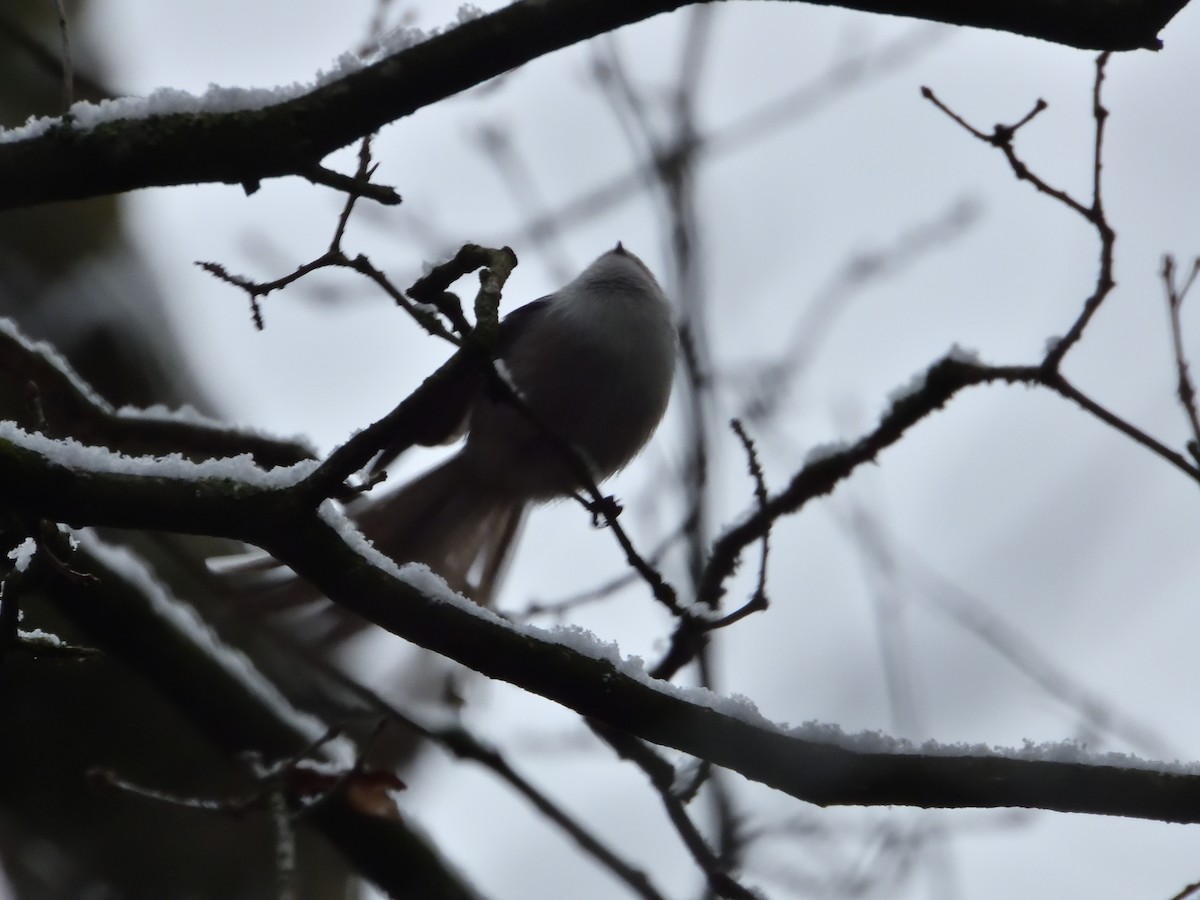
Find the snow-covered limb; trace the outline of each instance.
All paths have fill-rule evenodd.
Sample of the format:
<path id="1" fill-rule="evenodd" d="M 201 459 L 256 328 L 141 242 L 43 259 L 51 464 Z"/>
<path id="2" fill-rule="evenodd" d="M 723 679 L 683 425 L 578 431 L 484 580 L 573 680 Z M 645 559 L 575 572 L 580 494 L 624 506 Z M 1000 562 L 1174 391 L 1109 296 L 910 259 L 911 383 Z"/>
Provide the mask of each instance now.
<path id="1" fill-rule="evenodd" d="M 73 112 L 77 121 L 58 120 L 29 126 L 24 139 L 0 142 L 0 209 L 122 192 L 142 187 L 202 183 L 241 184 L 252 190 L 262 179 L 311 172 L 328 154 L 414 112 L 559 49 L 678 8 L 687 0 L 543 0 L 515 3 L 491 14 L 459 21 L 458 26 L 415 44 L 404 34 L 393 45 L 403 48 L 362 69 L 352 57 L 337 61 L 332 74 L 312 88 L 219 89 L 199 98 L 164 90 L 143 101 L 123 99 L 108 107 L 81 107 Z M 1140 0 L 1101 4 L 1080 0 L 1052 3 L 964 4 L 957 0 L 837 0 L 846 8 L 1003 30 L 1081 47 L 1121 50 L 1159 46 L 1158 33 L 1187 0 Z"/>
<path id="2" fill-rule="evenodd" d="M 209 477 L 207 471 L 190 480 L 182 472 L 114 471 L 107 463 L 89 471 L 87 456 L 77 457 L 68 470 L 31 437 L 10 428 L 0 447 L 0 482 L 13 510 L 58 520 L 251 538 L 342 605 L 405 639 L 455 660 L 487 676 L 515 684 L 632 735 L 706 759 L 815 804 L 908 805 L 924 807 L 1015 806 L 1142 817 L 1170 821 L 1200 822 L 1200 776 L 1128 767 L 977 754 L 949 755 L 929 749 L 874 745 L 810 727 L 795 730 L 764 720 L 745 698 L 724 698 L 652 679 L 641 664 L 578 629 L 548 631 L 512 624 L 452 593 L 423 567 L 395 567 L 347 529 L 336 513 L 311 507 L 308 496 L 265 478 Z M 927 401 L 945 401 L 957 388 L 987 379 L 990 370 L 944 361 L 931 371 L 927 389 L 942 385 Z M 108 613 L 93 596 L 91 606 L 101 617 Z M 867 447 L 887 446 L 879 435 Z"/>
<path id="3" fill-rule="evenodd" d="M 13 567 L 15 572 L 20 573 L 27 571 L 37 551 L 37 542 L 31 537 L 25 537 L 21 543 L 7 554 L 7 558 L 14 560 Z"/>
<path id="4" fill-rule="evenodd" d="M 126 406 L 116 410 L 93 390 L 52 346 L 26 337 L 10 319 L 0 318 L 0 370 L 10 382 L 28 386 L 31 428 L 52 437 L 67 436 L 131 455 L 164 455 L 173 452 L 192 458 L 231 457 L 248 453 L 262 466 L 285 466 L 316 457 L 316 450 L 299 438 L 281 438 L 253 429 L 234 427 L 204 415 L 191 408 L 171 409 L 161 406 L 143 409 Z"/>
<path id="5" fill-rule="evenodd" d="M 926 417 L 940 409 L 961 390 L 975 385 L 998 382 L 1040 384 L 1043 374 L 1037 366 L 990 366 L 974 360 L 955 347 L 943 358 L 915 377 L 902 389 L 893 393 L 888 407 L 875 428 L 854 442 L 821 447 L 810 454 L 786 487 L 758 506 L 739 523 L 728 530 L 715 543 L 697 594 L 698 604 L 715 607 L 724 591 L 724 582 L 733 573 L 742 550 L 759 539 L 780 516 L 797 512 L 810 501 L 831 492 L 863 464 L 875 461 L 878 454 L 898 441 L 911 428 Z"/>
<path id="6" fill-rule="evenodd" d="M 510 623 L 452 593 L 423 569 L 372 566 L 363 549 L 350 546 L 331 525 L 324 535 L 316 529 L 291 530 L 268 548 L 333 599 L 396 634 L 492 677 L 517 685 L 630 734 L 711 761 L 817 805 L 906 805 L 947 808 L 1012 806 L 1142 817 L 1170 821 L 1200 822 L 1200 775 L 1023 757 L 978 755 L 978 748 L 931 751 L 932 747 L 860 750 L 868 744 L 808 726 L 795 731 L 762 718 L 746 698 L 726 698 L 652 679 L 637 659 L 622 658 L 616 647 L 577 629 L 546 631 Z M 879 748 L 878 735 L 865 738 Z"/>
<path id="7" fill-rule="evenodd" d="M 715 542 L 696 596 L 699 603 L 715 607 L 724 591 L 724 582 L 735 571 L 741 552 L 756 540 L 781 516 L 795 513 L 813 499 L 830 493 L 862 464 L 874 462 L 879 453 L 896 443 L 909 429 L 947 404 L 957 393 L 971 386 L 996 383 L 1019 384 L 1043 388 L 1065 399 L 1147 449 L 1195 481 L 1200 481 L 1200 466 L 1089 398 L 1056 370 L 1040 364 L 1011 366 L 983 364 L 974 354 L 955 346 L 942 358 L 890 396 L 890 403 L 875 428 L 850 444 L 822 447 L 811 453 L 789 484 L 753 510 Z"/>

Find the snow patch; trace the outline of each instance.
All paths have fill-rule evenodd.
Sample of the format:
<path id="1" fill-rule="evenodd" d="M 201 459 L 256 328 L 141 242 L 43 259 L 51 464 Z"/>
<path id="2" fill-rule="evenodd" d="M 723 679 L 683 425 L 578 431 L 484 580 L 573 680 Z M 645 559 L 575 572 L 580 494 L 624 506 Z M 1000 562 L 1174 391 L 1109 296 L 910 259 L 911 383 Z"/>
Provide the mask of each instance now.
<path id="1" fill-rule="evenodd" d="M 890 392 L 887 399 L 889 411 L 924 389 L 927 379 L 928 370 L 924 370 L 912 376 L 909 381 Z M 954 343 L 945 355 L 944 359 L 959 363 L 970 365 L 983 365 L 977 352 L 963 347 Z"/>
<path id="2" fill-rule="evenodd" d="M 27 432 L 14 423 L 0 421 L 0 440 L 23 448 L 39 455 L 51 464 L 78 471 L 180 480 L 218 479 L 238 481 L 261 488 L 284 488 L 296 484 L 312 472 L 319 464 L 314 460 L 305 460 L 290 466 L 262 470 L 249 453 L 233 457 L 192 461 L 177 453 L 159 457 L 131 457 L 101 446 L 85 445 L 73 439 L 55 440 L 40 434 Z"/>
<path id="3" fill-rule="evenodd" d="M 1020 748 L 1007 747 L 977 743 L 944 743 L 929 739 L 919 743 L 891 736 L 879 731 L 870 731 L 848 734 L 835 724 L 810 721 L 797 726 L 783 728 L 786 734 L 803 740 L 832 745 L 863 754 L 915 755 L 947 757 L 987 757 L 1026 761 L 1053 762 L 1145 770 L 1186 775 L 1200 775 L 1200 763 L 1175 760 L 1171 762 L 1147 760 L 1128 753 L 1089 750 L 1086 744 L 1073 739 L 1056 742 L 1035 742 L 1027 739 Z"/>
<path id="4" fill-rule="evenodd" d="M 851 445 L 845 441 L 836 442 L 826 442 L 813 445 L 805 454 L 802 461 L 805 466 L 816 464 L 844 453 Z"/>
<path id="5" fill-rule="evenodd" d="M 8 552 L 7 558 L 14 560 L 14 568 L 16 572 L 21 573 L 27 571 L 37 551 L 37 542 L 31 537 L 26 537 L 18 546 Z"/>
<path id="6" fill-rule="evenodd" d="M 376 47 L 364 54 L 345 52 L 335 59 L 328 69 L 318 71 L 312 83 L 296 83 L 269 88 L 228 87 L 212 84 L 200 95 L 173 88 L 160 88 L 143 97 L 119 97 L 98 102 L 78 101 L 71 106 L 67 115 L 62 117 L 32 117 L 23 125 L 9 129 L 0 129 L 0 144 L 34 139 L 55 128 L 64 128 L 74 131 L 88 131 L 108 122 L 177 114 L 227 113 L 261 109 L 296 99 L 328 84 L 335 82 L 485 14 L 472 4 L 464 4 L 458 8 L 456 20 L 451 25 L 428 30 L 406 27 L 397 28 L 381 37 Z"/>
<path id="7" fill-rule="evenodd" d="M 46 342 L 33 340 L 21 332 L 14 321 L 8 318 L 0 317 L 0 332 L 15 341 L 30 354 L 40 356 L 70 381 L 73 387 L 93 405 L 106 411 L 112 412 L 112 406 L 96 393 L 84 379 L 79 376 L 67 360 L 60 354 L 56 348 Z M 0 129 L 0 141 L 3 141 L 3 131 Z"/>
<path id="8" fill-rule="evenodd" d="M 54 634 L 45 631 L 39 628 L 35 628 L 30 630 L 19 629 L 17 633 L 20 641 L 31 643 L 53 648 L 61 648 L 67 645 L 61 638 Z"/>

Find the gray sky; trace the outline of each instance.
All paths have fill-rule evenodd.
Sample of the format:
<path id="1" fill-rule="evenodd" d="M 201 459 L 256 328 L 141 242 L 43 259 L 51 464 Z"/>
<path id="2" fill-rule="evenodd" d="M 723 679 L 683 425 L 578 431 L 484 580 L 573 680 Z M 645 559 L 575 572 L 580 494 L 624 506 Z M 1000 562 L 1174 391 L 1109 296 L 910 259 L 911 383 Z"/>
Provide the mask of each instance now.
<path id="1" fill-rule="evenodd" d="M 992 362 L 1031 363 L 1070 324 L 1095 281 L 1096 238 L 1083 221 L 1014 179 L 999 153 L 974 140 L 919 96 L 924 84 L 979 128 L 1020 119 L 1040 96 L 1051 106 L 1019 134 L 1018 150 L 1036 172 L 1086 201 L 1090 179 L 1092 54 L 1019 38 L 788 4 L 718 4 L 710 62 L 699 88 L 702 126 L 725 141 L 700 172 L 701 247 L 718 373 L 725 377 L 715 422 L 729 418 L 756 363 L 791 346 L 807 347 L 806 365 L 776 426 L 758 436 L 769 480 L 779 487 L 814 445 L 855 437 L 874 423 L 891 393 L 956 343 Z M 770 718 L 794 722 L 816 719 L 923 739 L 1015 745 L 1076 737 L 1103 723 L 1091 747 L 1200 759 L 1200 724 L 1185 714 L 1197 673 L 1200 502 L 1184 476 L 1056 398 L 1023 389 L 989 388 L 967 392 L 835 494 L 776 529 L 770 609 L 730 628 L 719 647 L 722 690 L 749 695 Z M 241 295 L 191 265 L 215 259 L 233 271 L 268 280 L 324 250 L 340 204 L 330 192 L 292 178 L 267 183 L 250 199 L 231 186 L 158 189 L 132 195 L 133 227 L 230 418 L 282 433 L 308 433 L 326 449 L 388 409 L 446 354 L 381 297 L 339 273 L 267 298 L 265 333 L 254 333 Z M 576 47 L 385 129 L 377 145 L 378 179 L 396 185 L 406 204 L 357 218 L 347 240 L 407 285 L 440 247 L 468 241 L 511 243 L 522 260 L 505 296 L 515 306 L 555 288 L 556 266 L 576 269 L 620 239 L 664 273 L 660 220 L 643 197 L 571 228 L 547 250 L 520 240 L 529 210 L 553 209 L 628 168 L 630 149 L 589 76 L 589 49 Z M 1111 114 L 1105 156 L 1106 202 L 1118 235 L 1115 292 L 1064 369 L 1083 390 L 1174 447 L 1183 447 L 1187 426 L 1175 400 L 1165 305 L 1157 274 L 1163 252 L 1200 253 L 1200 124 L 1193 87 L 1200 82 L 1200 12 L 1190 8 L 1165 31 L 1166 50 L 1113 58 L 1103 96 Z M 819 879 L 873 867 L 873 843 L 888 826 L 951 832 L 943 849 L 922 855 L 903 897 L 1167 897 L 1198 877 L 1192 833 L 1184 828 L 1093 817 L 974 812 L 819 811 L 738 780 L 753 825 L 769 826 L 793 815 L 834 832 L 771 842 L 746 879 L 776 897 L 791 894 L 769 875 L 792 865 Z M 262 87 L 307 81 L 363 38 L 373 5 L 365 0 L 186 4 L 107 0 L 81 25 L 111 59 L 113 84 L 135 94 L 166 86 L 201 92 L 209 83 Z M 590 742 L 572 716 L 506 686 L 475 687 L 466 716 L 520 767 L 590 821 L 671 896 L 689 896 L 698 883 L 642 779 Z M 432 759 L 405 799 L 448 854 L 496 898 L 561 897 L 564 882 L 582 897 L 622 896 L 614 882 L 577 856 L 524 805 L 475 769 Z M 515 608 L 597 583 L 620 566 L 614 543 L 573 504 L 535 513 L 501 605 Z M 833 296 L 839 315 L 812 345 L 788 341 L 853 258 L 887 251 L 965 202 L 973 222 L 924 253 L 902 253 L 893 273 Z M 910 63 L 855 85 L 755 137 L 729 130 L 750 112 L 900 39 L 918 47 Z M 676 506 L 637 503 L 680 462 L 681 416 L 673 409 L 652 449 L 611 484 L 629 506 L 624 520 L 644 547 L 672 525 Z M 642 591 L 571 617 L 629 653 L 655 658 L 669 626 Z M 670 84 L 685 15 L 681 12 L 621 31 L 616 43 L 636 78 Z M 732 434 L 719 433 L 717 523 L 728 522 L 752 502 L 741 454 Z M 502 127 L 537 188 L 520 206 L 479 147 L 480 125 Z M 880 529 L 897 573 L 882 580 L 849 530 L 863 510 Z M 1026 662 L 1024 672 L 960 622 L 971 615 L 997 620 L 990 635 Z M 457 3 L 414 4 L 421 28 L 449 21 Z M 1109 723 L 1088 720 L 1078 699 L 1100 697 Z M 1188 337 L 1197 338 L 1199 295 L 1184 315 Z M 379 647 L 380 668 L 402 650 L 389 641 Z M 731 596 L 750 587 L 749 561 Z"/>

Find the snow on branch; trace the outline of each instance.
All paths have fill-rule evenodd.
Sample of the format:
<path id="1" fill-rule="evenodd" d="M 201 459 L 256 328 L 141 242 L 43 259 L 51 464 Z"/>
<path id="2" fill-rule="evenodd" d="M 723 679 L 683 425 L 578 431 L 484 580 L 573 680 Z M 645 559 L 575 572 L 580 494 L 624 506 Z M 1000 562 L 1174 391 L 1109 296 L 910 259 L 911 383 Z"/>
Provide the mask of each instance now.
<path id="1" fill-rule="evenodd" d="M 117 193 L 145 187 L 203 183 L 240 184 L 252 192 L 264 178 L 297 175 L 340 188 L 344 179 L 319 167 L 321 159 L 390 123 L 554 51 L 685 5 L 679 0 L 546 0 L 516 3 L 422 40 L 408 34 L 385 49 L 395 51 L 368 65 L 346 56 L 312 85 L 261 90 L 219 87 L 199 97 L 165 88 L 146 98 L 123 98 L 98 105 L 78 102 L 64 118 L 37 121 L 0 138 L 0 209 Z M 1127 0 L 1121 4 L 1096 0 L 1023 0 L 1005 3 L 948 0 L 808 0 L 818 4 L 1010 32 L 1079 47 L 1116 50 L 1160 47 L 1159 32 L 1188 0 Z M 373 185 L 372 198 L 385 203 L 399 202 L 399 196 Z"/>
<path id="2" fill-rule="evenodd" d="M 131 455 L 165 455 L 173 452 L 195 459 L 249 454 L 261 466 L 286 466 L 315 458 L 315 451 L 306 441 L 280 439 L 255 430 L 234 428 L 189 408 L 170 410 L 164 407 L 116 409 L 94 391 L 51 345 L 24 336 L 11 320 L 0 318 L 0 375 L 23 388 L 27 419 L 21 423 L 50 437 L 67 437 Z"/>
<path id="3" fill-rule="evenodd" d="M 1183 822 L 1200 822 L 1200 776 L 1186 769 L 1160 771 L 1118 760 L 1041 751 L 994 755 L 980 748 L 910 746 L 875 735 L 849 737 L 822 725 L 792 729 L 763 719 L 748 699 L 720 697 L 652 678 L 639 659 L 623 659 L 617 649 L 578 629 L 543 630 L 509 622 L 451 592 L 422 565 L 398 566 L 380 555 L 328 505 L 316 507 L 301 472 L 255 473 L 249 461 L 204 463 L 122 458 L 102 448 L 82 449 L 7 425 L 0 437 L 0 483 L 11 511 L 54 521 L 207 534 L 255 542 L 317 586 L 327 597 L 395 634 L 491 677 L 512 683 L 622 731 L 714 763 L 812 803 L 959 808 L 1010 806 L 1119 815 Z M 794 505 L 800 497 L 826 492 L 967 386 L 1000 380 L 1037 383 L 1037 369 L 989 367 L 956 354 L 941 361 L 886 413 L 876 429 L 852 445 L 811 461 L 784 491 L 765 506 Z"/>

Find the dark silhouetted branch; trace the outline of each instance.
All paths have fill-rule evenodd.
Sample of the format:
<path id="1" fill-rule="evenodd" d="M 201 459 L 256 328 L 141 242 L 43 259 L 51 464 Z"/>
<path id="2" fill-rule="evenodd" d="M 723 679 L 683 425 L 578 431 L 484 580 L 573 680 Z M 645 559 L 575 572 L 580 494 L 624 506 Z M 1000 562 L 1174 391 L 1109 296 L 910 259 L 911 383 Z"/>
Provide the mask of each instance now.
<path id="1" fill-rule="evenodd" d="M 290 175 L 311 176 L 327 154 L 379 130 L 383 126 L 554 51 L 688 4 L 679 0 L 526 0 L 463 24 L 295 98 L 248 111 L 175 113 L 106 122 L 84 130 L 62 120 L 35 137 L 0 143 L 0 209 L 124 192 L 144 187 L 204 183 L 237 184 L 253 191 L 263 179 Z M 1006 31 L 1078 47 L 1115 50 L 1160 47 L 1159 33 L 1187 0 L 1014 0 L 1006 3 L 948 0 L 808 0 L 817 4 Z"/>

